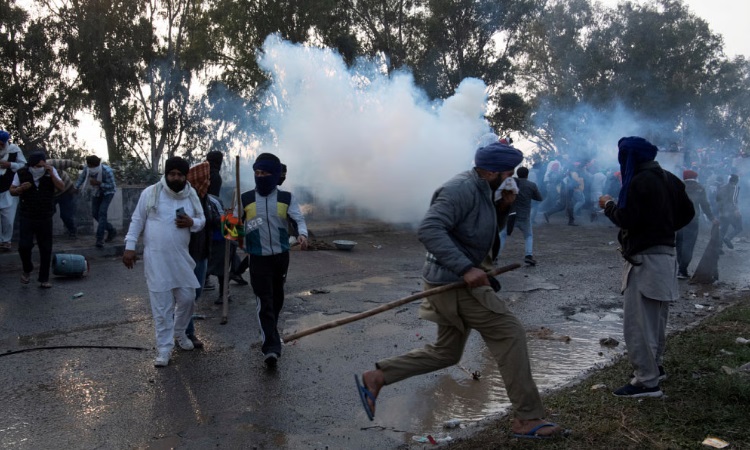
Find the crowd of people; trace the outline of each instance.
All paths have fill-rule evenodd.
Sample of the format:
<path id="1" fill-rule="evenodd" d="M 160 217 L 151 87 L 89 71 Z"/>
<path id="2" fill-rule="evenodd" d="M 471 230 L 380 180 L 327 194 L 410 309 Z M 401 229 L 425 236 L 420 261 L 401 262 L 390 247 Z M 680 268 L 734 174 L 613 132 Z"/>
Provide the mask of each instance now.
<path id="1" fill-rule="evenodd" d="M 488 274 L 515 228 L 524 236 L 524 262 L 534 266 L 533 229 L 539 211 L 546 222 L 556 213 L 565 212 L 568 226 L 578 226 L 582 216 L 593 222 L 604 216 L 619 228 L 618 238 L 624 263 L 622 290 L 624 311 L 623 331 L 633 372 L 628 383 L 612 392 L 619 397 L 660 397 L 660 381 L 666 377 L 663 359 L 670 302 L 679 298 L 678 279 L 687 277 L 702 216 L 713 225 L 727 248 L 733 248 L 733 240 L 742 230 L 739 177 L 711 167 L 710 158 L 699 151 L 694 159 L 685 159 L 678 177 L 657 163 L 658 148 L 641 137 L 624 137 L 618 142 L 617 167 L 601 168 L 594 160 L 576 161 L 564 157 L 530 169 L 520 165 L 524 156 L 508 139 L 495 137 L 478 145 L 472 169 L 460 173 L 436 190 L 416 235 L 427 251 L 422 273 L 424 291 L 461 281 L 464 285 L 427 296 L 420 306 L 419 317 L 437 323 L 437 342 L 398 356 L 383 359 L 354 379 L 366 416 L 374 420 L 377 396 L 385 386 L 458 363 L 472 328 L 479 332 L 497 363 L 513 408 L 512 434 L 520 438 L 550 438 L 566 434 L 562 427 L 545 419 L 544 406 L 532 376 L 525 330 L 499 294 L 499 283 Z M 253 164 L 255 188 L 239 195 L 236 211 L 242 226 L 237 236 L 247 255 L 245 262 L 225 253 L 226 209 L 220 198 L 222 153 L 210 151 L 203 162 L 192 166 L 180 156 L 166 159 L 163 178 L 142 191 L 125 237 L 124 265 L 131 270 L 139 258 L 135 248 L 142 237 L 144 269 L 154 323 L 157 353 L 154 366 L 167 366 L 176 343 L 183 351 L 203 347 L 192 320 L 194 306 L 206 285 L 207 275 L 217 275 L 222 292 L 225 269 L 237 276 L 247 267 L 257 306 L 264 365 L 276 369 L 284 347 L 278 330 L 292 243 L 307 249 L 307 227 L 296 195 L 280 188 L 286 176 L 286 166 L 273 154 L 261 153 Z M 107 220 L 107 210 L 116 189 L 112 170 L 95 156 L 88 156 L 75 185 L 64 171 L 76 164 L 67 160 L 48 160 L 44 151 L 32 151 L 27 158 L 1 131 L 0 205 L 2 248 L 9 248 L 17 203 L 21 222 L 19 252 L 23 266 L 22 283 L 29 283 L 32 270 L 31 251 L 35 240 L 41 254 L 40 286 L 48 288 L 52 235 L 52 217 L 58 204 L 68 235 L 76 236 L 75 222 L 61 210 L 73 202 L 79 190 L 91 191 L 93 218 L 98 222 L 95 245 L 99 248 L 118 234 Z M 707 177 L 705 185 L 697 182 L 703 171 Z M 237 259 L 230 270 L 223 262 Z"/>

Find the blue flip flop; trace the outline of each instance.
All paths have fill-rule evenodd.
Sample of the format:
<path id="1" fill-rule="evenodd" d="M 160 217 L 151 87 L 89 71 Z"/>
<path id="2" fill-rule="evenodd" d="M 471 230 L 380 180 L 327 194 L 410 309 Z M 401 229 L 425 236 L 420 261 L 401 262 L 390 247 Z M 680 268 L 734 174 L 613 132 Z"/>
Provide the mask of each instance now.
<path id="1" fill-rule="evenodd" d="M 364 381 L 360 382 L 359 377 L 355 374 L 354 376 L 358 391 L 361 401 L 369 420 L 374 421 L 374 412 L 371 408 L 367 400 L 369 398 L 375 405 L 376 397 L 363 385 Z"/>
<path id="2" fill-rule="evenodd" d="M 558 426 L 554 423 L 543 423 L 533 428 L 524 434 L 516 433 L 513 434 L 513 437 L 517 438 L 534 439 L 550 439 L 558 435 L 537 435 L 536 432 L 541 429 L 547 427 L 553 427 Z"/>

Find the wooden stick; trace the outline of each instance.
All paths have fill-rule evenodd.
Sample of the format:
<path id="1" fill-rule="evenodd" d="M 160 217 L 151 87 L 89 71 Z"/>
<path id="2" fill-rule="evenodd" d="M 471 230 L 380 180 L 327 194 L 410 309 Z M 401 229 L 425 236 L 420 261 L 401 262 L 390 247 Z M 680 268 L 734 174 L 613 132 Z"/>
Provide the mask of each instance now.
<path id="1" fill-rule="evenodd" d="M 228 302 L 229 292 L 229 271 L 230 263 L 231 243 L 229 239 L 225 239 L 224 271 L 224 288 L 222 302 L 222 315 L 221 324 L 226 324 L 228 320 L 229 300 Z M 234 210 L 237 204 L 237 214 L 240 215 L 241 206 L 240 206 L 240 194 L 241 190 L 240 185 L 240 157 L 238 154 L 235 159 L 236 188 L 233 197 L 231 210 Z"/>
<path id="2" fill-rule="evenodd" d="M 465 286 L 465 282 L 462 280 L 453 283 L 426 290 L 416 294 L 411 295 L 363 312 L 316 326 L 294 333 L 282 337 L 283 341 L 287 343 L 305 336 L 366 318 L 397 307 L 415 300 L 419 299 Z M 494 276 L 520 268 L 520 264 L 515 263 L 494 269 L 486 274 L 489 276 Z"/>

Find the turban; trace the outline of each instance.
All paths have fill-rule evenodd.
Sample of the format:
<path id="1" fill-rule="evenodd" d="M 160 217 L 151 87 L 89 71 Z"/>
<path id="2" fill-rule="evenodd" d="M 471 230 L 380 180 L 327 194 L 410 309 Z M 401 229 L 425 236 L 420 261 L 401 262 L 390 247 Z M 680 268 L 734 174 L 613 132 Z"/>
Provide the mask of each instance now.
<path id="1" fill-rule="evenodd" d="M 199 197 L 202 198 L 206 195 L 210 184 L 210 166 L 209 162 L 202 162 L 190 168 L 187 175 L 187 180 L 196 191 Z"/>
<path id="2" fill-rule="evenodd" d="M 692 179 L 696 179 L 698 178 L 698 174 L 696 171 L 690 170 L 684 170 L 683 173 L 683 179 L 685 180 Z"/>
<path id="3" fill-rule="evenodd" d="M 10 138 L 10 134 L 6 131 L 4 130 L 0 130 L 0 142 L 4 144 L 7 143 Z"/>
<path id="4" fill-rule="evenodd" d="M 170 158 L 166 160 L 165 165 L 165 175 L 174 170 L 178 170 L 185 176 L 187 176 L 189 169 L 189 164 L 187 161 L 180 157 L 175 156 Z"/>
<path id="5" fill-rule="evenodd" d="M 625 208 L 627 203 L 627 197 L 630 183 L 636 172 L 637 166 L 643 163 L 655 160 L 658 148 L 645 139 L 640 137 L 623 137 L 618 142 L 618 161 L 620 165 L 622 176 L 622 188 L 618 200 L 618 208 Z"/>
<path id="6" fill-rule="evenodd" d="M 523 155 L 520 151 L 511 146 L 497 142 L 477 149 L 474 160 L 475 167 L 494 172 L 504 172 L 512 170 L 522 162 Z"/>
<path id="7" fill-rule="evenodd" d="M 220 167 L 223 161 L 223 153 L 219 151 L 210 151 L 206 156 L 206 161 L 208 161 L 212 166 L 216 165 L 214 166 Z"/>
<path id="8" fill-rule="evenodd" d="M 47 158 L 45 152 L 41 150 L 37 150 L 32 152 L 31 152 L 29 156 L 27 161 L 28 167 L 35 167 L 41 161 L 46 161 Z"/>
<path id="9" fill-rule="evenodd" d="M 262 153 L 257 157 L 253 167 L 254 170 L 261 170 L 270 173 L 270 176 L 261 177 L 255 176 L 256 190 L 261 196 L 268 196 L 279 184 L 281 177 L 282 169 L 282 165 L 278 157 L 269 153 Z"/>

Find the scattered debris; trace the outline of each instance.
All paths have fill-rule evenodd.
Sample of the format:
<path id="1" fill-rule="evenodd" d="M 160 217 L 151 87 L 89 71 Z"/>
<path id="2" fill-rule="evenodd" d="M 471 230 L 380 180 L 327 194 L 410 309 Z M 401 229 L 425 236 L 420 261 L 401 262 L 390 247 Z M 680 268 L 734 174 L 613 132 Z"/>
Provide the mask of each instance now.
<path id="1" fill-rule="evenodd" d="M 452 439 L 450 436 L 438 437 L 434 437 L 431 435 L 424 436 L 412 436 L 412 440 L 419 443 L 429 443 L 435 445 L 452 441 Z"/>
<path id="2" fill-rule="evenodd" d="M 591 387 L 591 390 L 600 390 L 607 389 L 607 385 L 605 384 L 596 384 Z"/>
<path id="3" fill-rule="evenodd" d="M 703 309 L 706 307 L 703 305 L 699 304 L 695 304 L 695 308 L 698 309 Z"/>
<path id="4" fill-rule="evenodd" d="M 450 429 L 452 429 L 457 428 L 461 426 L 461 420 L 459 419 L 450 419 L 443 423 L 443 428 Z"/>
<path id="5" fill-rule="evenodd" d="M 616 347 L 620 344 L 618 340 L 611 337 L 606 337 L 608 338 L 603 338 L 599 340 L 600 345 L 608 347 Z"/>
<path id="6" fill-rule="evenodd" d="M 719 449 L 728 447 L 730 444 L 727 442 L 721 439 L 714 437 L 710 437 L 709 435 L 702 443 L 702 444 L 710 447 L 716 448 L 720 448 Z"/>
<path id="7" fill-rule="evenodd" d="M 722 354 L 727 355 L 734 355 L 734 353 L 726 350 L 725 349 L 721 349 L 718 351 Z"/>
<path id="8" fill-rule="evenodd" d="M 552 329 L 543 326 L 538 330 L 533 330 L 526 332 L 530 335 L 539 339 L 548 340 L 556 340 L 564 342 L 571 342 L 571 337 L 567 335 L 555 335 Z"/>
<path id="9" fill-rule="evenodd" d="M 73 294 L 71 298 L 74 299 L 82 297 L 84 295 L 83 292 L 79 292 L 74 294 Z"/>
<path id="10" fill-rule="evenodd" d="M 742 337 L 738 337 L 735 342 L 739 344 L 746 344 L 750 343 L 750 340 L 746 339 Z"/>
<path id="11" fill-rule="evenodd" d="M 310 292 L 312 294 L 325 294 L 330 293 L 330 290 L 324 289 L 311 289 Z"/>

